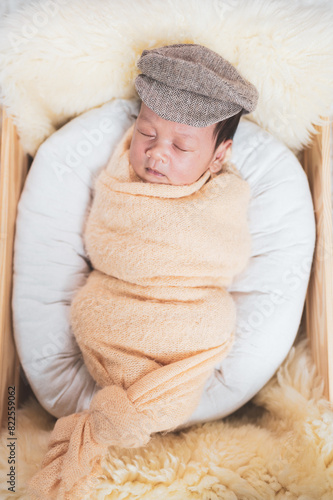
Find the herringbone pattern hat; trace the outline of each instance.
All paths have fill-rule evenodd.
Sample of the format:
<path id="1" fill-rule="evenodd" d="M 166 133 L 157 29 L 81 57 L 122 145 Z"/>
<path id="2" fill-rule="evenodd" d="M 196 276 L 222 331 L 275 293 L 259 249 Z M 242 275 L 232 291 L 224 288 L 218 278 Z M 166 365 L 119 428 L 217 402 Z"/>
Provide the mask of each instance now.
<path id="1" fill-rule="evenodd" d="M 231 117 L 241 111 L 245 114 L 253 111 L 257 105 L 258 97 L 258 92 L 255 86 L 242 77 L 235 67 L 217 53 L 203 46 L 195 44 L 176 44 L 150 50 L 143 51 L 137 65 L 142 72 L 135 80 L 135 85 L 138 93 L 143 102 L 158 115 L 167 120 L 199 127 L 204 127 Z"/>

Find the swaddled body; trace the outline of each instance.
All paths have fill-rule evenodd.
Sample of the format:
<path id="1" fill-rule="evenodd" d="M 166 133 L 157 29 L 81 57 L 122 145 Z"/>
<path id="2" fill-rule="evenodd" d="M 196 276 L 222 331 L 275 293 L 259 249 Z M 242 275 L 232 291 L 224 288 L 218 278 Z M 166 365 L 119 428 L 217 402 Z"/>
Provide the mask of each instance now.
<path id="1" fill-rule="evenodd" d="M 98 384 L 102 387 L 115 384 L 126 390 L 150 372 L 157 385 L 161 367 L 185 360 L 190 381 L 169 392 L 168 403 L 161 395 L 160 406 L 155 400 L 154 404 L 157 414 L 162 408 L 165 414 L 155 429 L 164 430 L 178 425 L 190 416 L 199 400 L 205 382 L 215 364 L 226 355 L 232 344 L 236 316 L 234 302 L 226 290 L 232 280 L 246 265 L 250 250 L 250 240 L 247 224 L 247 210 L 249 198 L 249 186 L 229 163 L 224 172 L 212 178 L 209 171 L 193 184 L 184 186 L 144 183 L 136 174 L 129 163 L 129 148 L 133 130 L 131 126 L 107 167 L 98 178 L 95 188 L 95 196 L 85 231 L 86 248 L 94 269 L 73 301 L 71 312 L 73 330 L 82 351 L 86 365 Z M 179 374 L 183 371 L 180 363 L 178 367 Z M 118 415 L 123 420 L 127 415 Z"/>
<path id="2" fill-rule="evenodd" d="M 227 290 L 234 277 L 244 269 L 250 255 L 250 237 L 247 225 L 247 211 L 250 195 L 249 187 L 232 165 L 224 160 L 241 115 L 255 108 L 258 96 L 256 89 L 219 55 L 202 46 L 180 44 L 143 52 L 138 65 L 143 72 L 135 81 L 142 103 L 139 115 L 133 127 L 128 130 L 105 169 L 97 179 L 94 199 L 84 233 L 86 247 L 93 269 L 85 284 L 75 296 L 71 306 L 71 325 L 89 371 L 101 389 L 96 392 L 88 410 L 60 418 L 55 425 L 41 469 L 29 483 L 30 492 L 39 498 L 82 499 L 90 490 L 94 480 L 101 472 L 99 461 L 109 446 L 138 447 L 147 444 L 153 433 L 174 429 L 186 421 L 196 408 L 206 381 L 214 368 L 227 354 L 232 345 L 236 318 L 235 305 Z"/>

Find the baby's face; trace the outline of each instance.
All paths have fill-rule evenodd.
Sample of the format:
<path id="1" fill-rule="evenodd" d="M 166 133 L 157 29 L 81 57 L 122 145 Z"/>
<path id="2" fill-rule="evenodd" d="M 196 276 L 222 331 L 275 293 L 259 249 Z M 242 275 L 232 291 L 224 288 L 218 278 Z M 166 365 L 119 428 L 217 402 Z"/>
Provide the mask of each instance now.
<path id="1" fill-rule="evenodd" d="M 214 153 L 215 140 L 213 133 L 215 125 L 199 128 L 162 119 L 143 103 L 140 112 L 135 124 L 130 149 L 130 162 L 137 175 L 145 182 L 179 185 L 191 184 L 200 178 L 207 169 L 217 173 L 221 168 L 226 149 L 231 145 L 232 141 L 225 141 Z"/>

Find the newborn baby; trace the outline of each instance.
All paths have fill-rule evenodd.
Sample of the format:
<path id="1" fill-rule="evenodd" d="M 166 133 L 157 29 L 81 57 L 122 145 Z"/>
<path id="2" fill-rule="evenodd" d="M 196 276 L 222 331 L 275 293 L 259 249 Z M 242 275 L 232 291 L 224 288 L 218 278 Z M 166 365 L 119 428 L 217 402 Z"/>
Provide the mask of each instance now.
<path id="1" fill-rule="evenodd" d="M 50 498 L 78 498 L 83 497 L 85 481 L 99 473 L 98 459 L 106 453 L 108 446 L 137 447 L 147 444 L 153 433 L 175 429 L 189 418 L 199 402 L 204 385 L 215 366 L 226 356 L 232 346 L 236 317 L 235 305 L 227 290 L 235 276 L 245 268 L 250 255 L 250 237 L 247 225 L 247 211 L 250 194 L 249 187 L 228 159 L 233 137 L 241 115 L 255 109 L 258 92 L 227 61 L 208 49 L 197 45 L 175 45 L 143 52 L 138 64 L 142 72 L 134 82 L 142 102 L 139 115 L 133 126 L 128 130 L 96 182 L 94 199 L 85 228 L 85 245 L 94 270 L 74 298 L 71 308 L 71 325 L 89 371 L 101 388 L 94 397 L 88 411 L 58 419 L 41 470 L 30 482 L 31 492 Z"/>

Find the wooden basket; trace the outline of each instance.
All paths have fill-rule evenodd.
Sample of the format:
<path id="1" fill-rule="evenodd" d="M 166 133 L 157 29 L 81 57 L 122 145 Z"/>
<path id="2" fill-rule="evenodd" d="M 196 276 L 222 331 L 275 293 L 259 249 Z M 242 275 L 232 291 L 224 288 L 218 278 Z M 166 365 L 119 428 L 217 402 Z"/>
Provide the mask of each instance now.
<path id="1" fill-rule="evenodd" d="M 305 307 L 306 328 L 310 339 L 314 359 L 319 372 L 324 377 L 326 397 L 333 401 L 333 274 L 331 182 L 330 161 L 330 127 L 328 119 L 324 126 L 319 129 L 319 133 L 315 138 L 311 147 L 304 150 L 303 165 L 308 177 L 314 203 L 317 229 L 317 242 Z M 17 205 L 28 170 L 28 159 L 23 153 L 16 131 L 11 119 L 3 111 L 3 126 L 1 142 L 0 201 L 0 232 L 1 236 L 0 261 L 1 288 L 0 293 L 0 354 L 1 358 L 0 397 L 0 418 L 5 426 L 7 421 L 7 407 L 8 387 L 15 386 L 17 403 L 23 399 L 23 394 L 19 395 L 19 362 L 13 337 L 11 311 L 13 246 Z"/>
<path id="2" fill-rule="evenodd" d="M 0 422 L 5 425 L 7 421 L 7 407 L 9 387 L 15 387 L 16 393 L 16 403 L 18 405 L 20 372 L 20 367 L 13 336 L 11 307 L 13 262 L 13 248 L 17 205 L 28 170 L 28 159 L 23 153 L 16 130 L 11 120 L 3 110 L 2 129 L 0 148 L 0 272 L 1 279 L 0 284 L 0 403 Z"/>
<path id="3" fill-rule="evenodd" d="M 315 210 L 316 228 L 316 244 L 310 281 L 306 299 L 306 327 L 308 336 L 310 340 L 312 354 L 319 374 L 323 377 L 325 385 L 325 395 L 333 403 L 333 242 L 332 219 L 332 185 L 332 176 L 330 160 L 330 129 L 332 125 L 327 118 L 325 125 L 318 129 L 319 133 L 315 136 L 311 147 L 304 150 L 303 161 L 303 166 L 308 178 Z"/>

